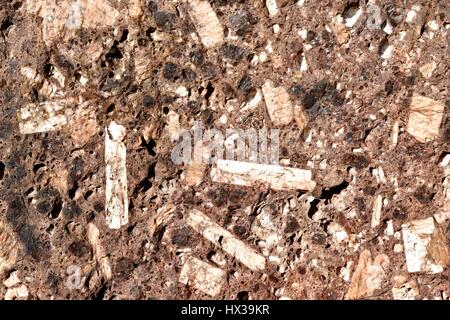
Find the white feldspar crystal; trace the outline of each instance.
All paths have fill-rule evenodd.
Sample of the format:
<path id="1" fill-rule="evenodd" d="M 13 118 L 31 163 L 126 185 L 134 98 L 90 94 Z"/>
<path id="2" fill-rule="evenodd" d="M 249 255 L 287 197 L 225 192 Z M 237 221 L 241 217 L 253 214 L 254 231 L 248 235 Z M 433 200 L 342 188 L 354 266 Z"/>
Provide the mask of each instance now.
<path id="1" fill-rule="evenodd" d="M 433 274 L 442 272 L 448 263 L 448 247 L 445 241 L 440 241 L 440 230 L 435 227 L 433 217 L 413 221 L 402 225 L 402 231 L 407 268 L 410 273 L 419 272 L 424 272 Z"/>
<path id="2" fill-rule="evenodd" d="M 309 32 L 305 29 L 300 30 L 298 31 L 298 35 L 304 40 L 308 39 L 307 38 L 307 32 Z"/>
<path id="3" fill-rule="evenodd" d="M 204 0 L 189 0 L 189 12 L 201 40 L 203 44 L 206 48 L 211 48 L 216 46 L 223 42 L 224 36 L 224 31 L 222 26 L 216 14 L 212 8 L 209 2 Z"/>
<path id="4" fill-rule="evenodd" d="M 252 232 L 260 239 L 264 241 L 266 247 L 270 248 L 278 244 L 283 238 L 279 229 L 277 225 L 273 220 L 269 207 L 263 207 L 260 214 L 256 217 L 255 222 L 252 226 Z"/>
<path id="5" fill-rule="evenodd" d="M 306 72 L 308 69 L 308 64 L 305 56 L 303 53 L 302 60 L 300 68 L 301 73 L 302 72 Z"/>
<path id="6" fill-rule="evenodd" d="M 114 26 L 116 22 L 120 15 L 119 11 L 113 7 L 111 5 L 107 0 L 98 1 L 94 0 L 80 0 L 82 16 L 82 23 L 83 27 L 88 28 L 95 28 L 109 26 Z"/>
<path id="7" fill-rule="evenodd" d="M 105 140 L 106 188 L 105 192 L 106 196 L 105 204 L 106 210 L 106 221 L 108 226 L 112 229 L 118 229 L 128 223 L 128 206 L 127 183 L 126 158 L 126 149 L 124 141 L 126 131 L 124 127 L 112 121 L 106 129 Z"/>
<path id="8" fill-rule="evenodd" d="M 259 56 L 259 61 L 262 62 L 266 62 L 268 58 L 267 53 L 264 51 L 260 53 Z"/>
<path id="9" fill-rule="evenodd" d="M 225 281 L 226 272 L 194 257 L 189 257 L 183 266 L 180 274 L 179 281 L 184 284 L 191 285 L 195 288 L 213 297 L 219 294 L 222 287 Z"/>
<path id="10" fill-rule="evenodd" d="M 363 12 L 362 9 L 358 9 L 353 16 L 348 18 L 349 19 L 345 19 L 345 26 L 351 28 L 355 25 L 361 16 Z"/>
<path id="11" fill-rule="evenodd" d="M 18 113 L 19 123 L 19 129 L 22 134 L 28 134 L 51 131 L 58 130 L 64 127 L 68 122 L 68 118 L 66 112 L 66 103 L 65 99 L 60 101 L 52 101 L 35 104 L 28 104 L 22 107 Z"/>
<path id="12" fill-rule="evenodd" d="M 134 68 L 136 76 L 135 77 L 138 82 L 144 81 L 150 77 L 151 77 L 151 69 L 148 64 L 148 54 L 146 50 L 142 49 L 137 49 L 134 53 Z M 152 37 L 154 39 L 153 34 Z"/>
<path id="13" fill-rule="evenodd" d="M 179 122 L 179 115 L 175 112 L 171 110 L 168 114 L 167 117 L 167 124 L 166 128 L 170 137 L 171 141 L 174 142 L 178 140 L 179 136 L 180 123 Z"/>
<path id="14" fill-rule="evenodd" d="M 277 34 L 281 31 L 279 24 L 275 24 L 274 26 L 273 24 L 273 31 L 276 35 Z"/>
<path id="15" fill-rule="evenodd" d="M 334 241 L 338 243 L 339 243 L 348 238 L 348 235 L 344 227 L 337 223 L 333 222 L 328 226 L 328 228 L 327 230 L 330 235 L 332 235 Z"/>
<path id="16" fill-rule="evenodd" d="M 77 0 L 73 1 L 65 0 L 60 1 L 56 0 L 27 0 L 24 4 L 24 10 L 29 14 L 36 14 L 43 18 L 42 23 L 42 33 L 43 39 L 47 46 L 50 46 L 61 37 L 65 30 L 75 30 L 83 28 L 91 29 L 114 26 L 120 15 L 119 11 L 116 9 L 106 0 L 99 1 L 95 0 Z"/>
<path id="17" fill-rule="evenodd" d="M 216 263 L 219 267 L 220 266 L 224 267 L 226 264 L 226 259 L 224 254 L 220 252 L 215 252 L 210 258 L 212 262 Z"/>
<path id="18" fill-rule="evenodd" d="M 10 288 L 16 286 L 20 283 L 20 280 L 18 276 L 18 272 L 17 271 L 13 271 L 9 276 L 3 283 L 7 288 Z"/>
<path id="19" fill-rule="evenodd" d="M 8 289 L 5 294 L 4 299 L 7 300 L 22 299 L 20 300 L 27 299 L 29 294 L 27 287 L 23 284 L 22 285 L 17 287 L 11 288 Z"/>
<path id="20" fill-rule="evenodd" d="M 275 126 L 279 126 L 289 124 L 293 120 L 294 116 L 294 109 L 292 105 L 290 100 L 289 95 L 286 90 L 282 87 L 274 87 L 272 80 L 266 80 L 262 88 L 263 93 L 267 109 L 272 122 Z"/>
<path id="21" fill-rule="evenodd" d="M 315 188 L 316 184 L 312 179 L 312 175 L 311 171 L 297 168 L 283 167 L 276 165 L 269 165 L 219 159 L 216 163 L 216 165 L 211 171 L 211 177 L 214 182 L 224 183 L 245 186 L 251 186 L 257 183 L 264 184 L 275 190 L 304 190 L 311 191 Z"/>
<path id="22" fill-rule="evenodd" d="M 450 163 L 450 154 L 446 154 L 441 161 L 440 164 L 443 167 L 447 167 Z"/>
<path id="23" fill-rule="evenodd" d="M 393 28 L 392 24 L 388 21 L 387 21 L 386 25 L 383 29 L 384 32 L 388 34 L 392 34 L 393 30 Z"/>
<path id="24" fill-rule="evenodd" d="M 379 254 L 372 261 L 371 251 L 365 250 L 361 252 L 357 266 L 353 274 L 345 299 L 358 299 L 373 294 L 374 291 L 382 288 L 382 283 L 386 276 L 385 270 L 390 264 L 389 258 L 384 254 Z"/>
<path id="25" fill-rule="evenodd" d="M 421 8 L 413 8 L 412 10 L 408 11 L 405 21 L 408 23 L 414 23 L 416 19 L 418 16 L 418 10 Z"/>
<path id="26" fill-rule="evenodd" d="M 105 253 L 99 237 L 100 233 L 97 227 L 93 223 L 89 223 L 87 229 L 87 236 L 90 243 L 93 248 L 96 259 L 101 268 L 102 272 L 107 280 L 112 278 L 112 269 L 111 264 L 109 259 Z"/>
<path id="27" fill-rule="evenodd" d="M 434 214 L 433 216 L 437 223 L 442 224 L 448 220 L 450 220 L 450 189 L 449 187 L 446 191 L 447 195 L 442 211 L 439 212 Z M 446 180 L 448 179 L 447 177 Z"/>
<path id="28" fill-rule="evenodd" d="M 381 56 L 382 59 L 387 60 L 391 58 L 394 51 L 394 47 L 390 45 L 388 46 L 387 46 L 385 50 L 383 52 Z"/>
<path id="29" fill-rule="evenodd" d="M 375 168 L 372 170 L 372 174 L 376 179 L 378 184 L 379 183 L 386 183 L 386 179 L 383 168 L 381 167 L 377 167 L 379 168 Z"/>
<path id="30" fill-rule="evenodd" d="M 35 80 L 38 75 L 37 72 L 33 69 L 29 67 L 22 67 L 20 70 L 20 72 L 22 75 L 30 80 Z"/>
<path id="31" fill-rule="evenodd" d="M 388 219 L 387 224 L 385 231 L 384 230 L 385 235 L 389 236 L 393 236 L 394 234 L 393 221 Z"/>
<path id="32" fill-rule="evenodd" d="M 442 224 L 448 220 L 450 220 L 450 175 L 446 175 L 448 176 L 444 179 L 443 185 L 444 201 L 444 203 L 442 207 L 438 212 L 434 214 L 434 218 L 438 224 Z M 443 161 L 444 163 L 445 159 L 445 157 Z"/>
<path id="33" fill-rule="evenodd" d="M 79 81 L 82 86 L 85 86 L 88 82 L 89 81 L 88 78 L 84 77 L 86 76 L 81 75 Z"/>
<path id="34" fill-rule="evenodd" d="M 261 90 L 257 89 L 254 97 L 253 97 L 247 102 L 243 104 L 240 111 L 243 112 L 247 111 L 252 110 L 257 107 L 262 100 Z"/>
<path id="35" fill-rule="evenodd" d="M 439 30 L 439 25 L 436 20 L 432 20 L 428 22 L 427 25 L 431 30 L 435 31 Z"/>
<path id="36" fill-rule="evenodd" d="M 400 122 L 396 121 L 393 126 L 392 133 L 392 146 L 395 147 L 396 147 L 398 143 L 399 127 L 399 123 Z"/>
<path id="37" fill-rule="evenodd" d="M 203 213 L 197 210 L 191 210 L 187 219 L 187 224 L 207 239 L 216 245 L 219 246 L 226 252 L 240 261 L 250 269 L 256 271 L 262 271 L 265 267 L 265 258 L 260 254 L 240 240 L 238 239 L 229 232 L 221 227 L 207 216 Z"/>
<path id="38" fill-rule="evenodd" d="M 383 199 L 381 195 L 378 195 L 375 200 L 374 203 L 372 211 L 371 228 L 373 228 L 377 227 L 380 223 L 382 206 L 383 204 Z"/>
<path id="39" fill-rule="evenodd" d="M 348 261 L 345 267 L 342 267 L 340 270 L 339 276 L 346 282 L 350 281 L 351 269 L 353 265 L 353 261 Z"/>
<path id="40" fill-rule="evenodd" d="M 427 64 L 426 64 L 419 68 L 419 70 L 424 77 L 428 79 L 429 78 L 430 78 L 437 67 L 437 63 L 434 61 L 431 62 Z"/>
<path id="41" fill-rule="evenodd" d="M 53 66 L 52 68 L 51 66 L 51 72 L 52 76 L 58 83 L 60 87 L 64 87 L 65 85 L 66 80 L 65 77 L 59 69 Z"/>
<path id="42" fill-rule="evenodd" d="M 420 142 L 424 143 L 436 139 L 439 135 L 439 130 L 444 111 L 444 105 L 432 99 L 415 94 L 412 99 L 410 109 L 409 119 L 407 127 L 407 132 L 416 138 Z"/>
<path id="43" fill-rule="evenodd" d="M 141 15 L 142 15 L 143 7 L 142 9 L 142 4 L 141 0 L 129 0 L 128 8 L 129 14 L 132 17 L 137 17 Z"/>
<path id="44" fill-rule="evenodd" d="M 226 125 L 228 121 L 228 117 L 224 114 L 220 116 L 219 121 L 220 123 L 225 125 L 225 123 Z"/>
<path id="45" fill-rule="evenodd" d="M 394 300 L 414 300 L 419 294 L 417 287 L 414 282 L 410 281 L 399 286 L 395 287 L 392 288 L 392 293 Z"/>
<path id="46" fill-rule="evenodd" d="M 19 123 L 19 129 L 22 134 L 28 134 L 52 131 L 60 130 L 64 128 L 70 133 L 74 143 L 77 147 L 84 145 L 89 139 L 99 131 L 95 114 L 95 109 L 91 106 L 89 102 L 80 103 L 74 108 L 67 108 L 67 102 L 64 98 L 60 100 L 50 101 L 38 104 L 29 104 L 22 107 L 18 113 Z"/>
<path id="47" fill-rule="evenodd" d="M 175 91 L 177 95 L 182 96 L 180 97 L 185 97 L 189 94 L 185 86 L 179 86 Z"/>
<path id="48" fill-rule="evenodd" d="M 268 10 L 270 16 L 272 17 L 278 14 L 279 10 L 278 5 L 277 6 L 276 0 L 266 0 L 266 6 Z"/>

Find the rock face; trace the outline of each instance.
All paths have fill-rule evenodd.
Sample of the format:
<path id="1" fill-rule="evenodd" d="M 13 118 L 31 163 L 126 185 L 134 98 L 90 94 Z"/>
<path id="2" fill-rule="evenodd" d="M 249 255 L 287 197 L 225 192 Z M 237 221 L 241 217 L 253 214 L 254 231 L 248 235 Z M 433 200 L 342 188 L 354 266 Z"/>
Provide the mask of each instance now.
<path id="1" fill-rule="evenodd" d="M 0 4 L 0 299 L 363 299 L 449 299 L 450 188 L 449 11 L 444 1 L 353 1 L 272 0 L 256 1 L 199 0 L 8 0 Z"/>

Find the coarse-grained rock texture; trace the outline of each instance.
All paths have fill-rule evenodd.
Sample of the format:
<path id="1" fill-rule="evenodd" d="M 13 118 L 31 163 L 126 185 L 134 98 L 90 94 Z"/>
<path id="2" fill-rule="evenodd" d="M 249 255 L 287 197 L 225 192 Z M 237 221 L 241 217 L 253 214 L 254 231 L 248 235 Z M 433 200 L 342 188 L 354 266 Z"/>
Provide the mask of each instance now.
<path id="1" fill-rule="evenodd" d="M 129 0 L 0 0 L 0 299 L 449 299 L 450 187 L 450 140 L 449 59 L 450 5 L 449 1 L 266 0 Z M 180 140 L 179 129 L 191 132 L 195 121 L 224 133 L 226 129 L 279 129 L 279 164 L 243 164 L 235 162 L 177 164 L 171 152 Z M 201 156 L 211 156 L 206 149 Z"/>

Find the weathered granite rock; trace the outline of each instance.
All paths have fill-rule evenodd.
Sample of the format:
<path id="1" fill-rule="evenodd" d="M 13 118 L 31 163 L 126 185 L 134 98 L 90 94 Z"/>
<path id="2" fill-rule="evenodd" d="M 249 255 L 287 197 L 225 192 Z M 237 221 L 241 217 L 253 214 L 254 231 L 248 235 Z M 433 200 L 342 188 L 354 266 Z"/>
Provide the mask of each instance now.
<path id="1" fill-rule="evenodd" d="M 196 0 L 169 1 L 11 0 L 0 4 L 0 299 L 448 299 L 450 294 L 449 273 L 450 171 L 450 129 L 448 60 L 449 11 L 444 2 L 424 0 L 419 5 L 407 2 L 278 0 L 252 1 Z M 182 162 L 172 156 L 177 149 L 184 151 Z M 227 158 L 226 149 L 236 146 L 238 152 Z"/>

